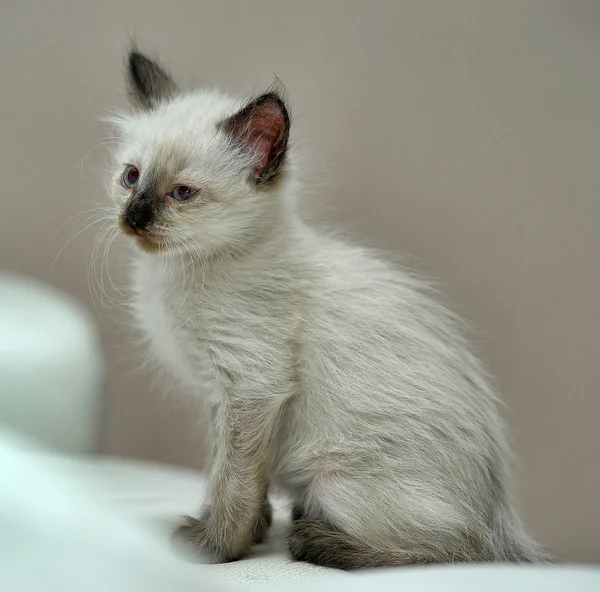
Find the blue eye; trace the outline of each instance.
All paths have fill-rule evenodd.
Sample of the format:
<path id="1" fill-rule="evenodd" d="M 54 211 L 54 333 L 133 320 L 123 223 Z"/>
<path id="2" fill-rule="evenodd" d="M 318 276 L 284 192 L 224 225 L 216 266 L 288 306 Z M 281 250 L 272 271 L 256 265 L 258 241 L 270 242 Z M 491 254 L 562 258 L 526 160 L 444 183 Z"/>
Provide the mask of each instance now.
<path id="1" fill-rule="evenodd" d="M 175 186 L 169 195 L 174 199 L 178 201 L 184 201 L 191 198 L 197 193 L 196 189 L 186 186 Z"/>
<path id="2" fill-rule="evenodd" d="M 126 167 L 122 175 L 121 179 L 124 186 L 131 189 L 137 186 L 139 179 L 140 174 L 138 169 L 132 165 Z"/>

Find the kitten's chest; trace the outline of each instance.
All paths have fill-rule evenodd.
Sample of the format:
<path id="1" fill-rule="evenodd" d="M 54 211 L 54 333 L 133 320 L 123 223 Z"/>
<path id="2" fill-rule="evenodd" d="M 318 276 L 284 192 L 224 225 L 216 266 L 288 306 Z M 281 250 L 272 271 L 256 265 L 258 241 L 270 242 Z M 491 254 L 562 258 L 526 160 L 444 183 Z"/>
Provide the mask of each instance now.
<path id="1" fill-rule="evenodd" d="M 185 385 L 194 388 L 210 379 L 211 369 L 199 326 L 195 311 L 194 295 L 184 288 L 176 277 L 171 277 L 158 267 L 153 268 L 143 264 L 137 266 L 135 277 L 135 293 L 134 309 L 137 322 L 148 342 L 152 356 Z"/>

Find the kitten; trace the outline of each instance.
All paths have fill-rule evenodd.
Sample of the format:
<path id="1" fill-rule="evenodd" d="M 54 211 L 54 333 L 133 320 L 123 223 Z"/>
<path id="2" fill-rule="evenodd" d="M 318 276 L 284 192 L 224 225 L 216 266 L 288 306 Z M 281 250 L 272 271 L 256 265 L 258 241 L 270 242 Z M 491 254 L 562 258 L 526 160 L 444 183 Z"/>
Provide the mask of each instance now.
<path id="1" fill-rule="evenodd" d="M 111 187 L 120 227 L 137 247 L 134 262 L 134 312 L 155 357 L 186 386 L 200 393 L 210 383 L 210 394 L 203 398 L 211 418 L 211 466 L 207 501 L 199 518 L 188 518 L 176 532 L 199 550 L 226 561 L 242 558 L 264 536 L 270 523 L 269 483 L 281 485 L 296 502 L 288 544 L 294 558 L 341 569 L 444 562 L 502 561 L 529 562 L 544 560 L 544 553 L 525 532 L 507 491 L 509 451 L 494 392 L 481 365 L 464 338 L 461 322 L 433 298 L 428 286 L 407 271 L 396 268 L 369 251 L 319 233 L 302 223 L 293 205 L 300 192 L 289 143 L 290 117 L 285 101 L 275 89 L 246 102 L 214 91 L 181 92 L 163 67 L 133 49 L 128 58 L 127 85 L 134 112 L 114 118 L 122 139 L 116 154 L 117 167 Z"/>

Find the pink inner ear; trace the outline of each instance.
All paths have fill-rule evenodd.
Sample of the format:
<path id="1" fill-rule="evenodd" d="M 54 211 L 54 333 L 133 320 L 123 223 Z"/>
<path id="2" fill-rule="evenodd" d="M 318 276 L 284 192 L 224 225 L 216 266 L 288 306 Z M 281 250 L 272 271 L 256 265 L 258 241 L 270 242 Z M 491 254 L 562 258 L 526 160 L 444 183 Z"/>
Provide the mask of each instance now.
<path id="1" fill-rule="evenodd" d="M 254 168 L 254 172 L 259 175 L 264 171 L 269 162 L 271 152 L 272 148 L 272 142 L 268 139 L 263 136 L 258 138 L 252 142 L 250 147 L 260 155 L 260 159 Z"/>
<path id="2" fill-rule="evenodd" d="M 244 143 L 259 155 L 259 160 L 255 166 L 254 171 L 258 176 L 263 172 L 269 163 L 273 150 L 280 142 L 285 129 L 285 120 L 283 114 L 277 109 L 270 105 L 265 105 L 252 115 Z"/>

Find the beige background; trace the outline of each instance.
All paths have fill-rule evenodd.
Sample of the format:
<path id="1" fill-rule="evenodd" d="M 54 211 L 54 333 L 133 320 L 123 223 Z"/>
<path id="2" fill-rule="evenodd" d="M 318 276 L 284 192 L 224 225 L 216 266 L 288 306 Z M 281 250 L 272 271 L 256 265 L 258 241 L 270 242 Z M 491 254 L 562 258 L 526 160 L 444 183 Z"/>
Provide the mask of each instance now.
<path id="1" fill-rule="evenodd" d="M 481 329 L 481 348 L 510 406 L 509 419 L 520 461 L 519 494 L 526 520 L 540 540 L 570 559 L 600 561 L 599 389 L 600 301 L 599 175 L 600 137 L 600 3 L 593 0 L 412 1 L 304 0 L 217 1 L 137 0 L 5 0 L 0 9 L 0 165 L 2 196 L 0 219 L 0 267 L 22 270 L 51 281 L 82 299 L 101 324 L 111 367 L 104 447 L 107 451 L 193 465 L 202 462 L 201 425 L 194 409 L 177 397 L 161 398 L 146 376 L 139 374 L 117 308 L 92 305 L 86 271 L 96 227 L 88 228 L 67 246 L 50 273 L 57 252 L 84 224 L 85 215 L 72 220 L 52 239 L 63 221 L 103 200 L 101 178 L 102 148 L 92 150 L 81 167 L 79 161 L 106 132 L 94 119 L 110 106 L 123 104 L 121 69 L 124 48 L 132 30 L 142 45 L 158 52 L 186 84 L 213 83 L 244 93 L 267 85 L 275 72 L 287 85 L 295 113 L 296 137 L 314 170 L 314 201 L 326 204 L 324 217 L 345 224 L 362 240 L 391 249 L 404 249 L 420 259 L 424 268 L 441 278 L 454 304 Z M 123 251 L 112 249 L 111 270 L 118 278 Z"/>

